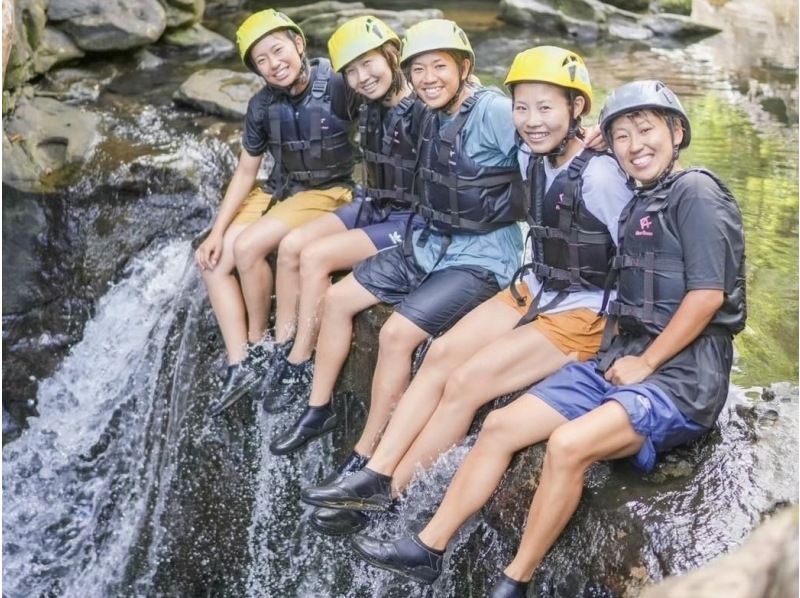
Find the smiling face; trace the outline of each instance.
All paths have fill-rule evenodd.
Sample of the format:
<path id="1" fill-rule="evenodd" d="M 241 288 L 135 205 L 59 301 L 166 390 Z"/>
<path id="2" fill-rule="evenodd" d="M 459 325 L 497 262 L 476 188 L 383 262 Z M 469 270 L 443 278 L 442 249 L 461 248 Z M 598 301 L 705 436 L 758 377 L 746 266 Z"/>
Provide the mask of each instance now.
<path id="1" fill-rule="evenodd" d="M 250 59 L 258 71 L 270 85 L 282 88 L 288 88 L 296 82 L 302 70 L 302 55 L 304 48 L 303 41 L 300 36 L 291 36 L 285 29 L 269 34 L 252 46 L 250 50 Z"/>
<path id="2" fill-rule="evenodd" d="M 567 136 L 570 124 L 570 107 L 564 89 L 552 84 L 533 82 L 515 84 L 513 91 L 513 122 L 520 136 L 534 154 L 547 154 L 555 150 Z M 573 103 L 573 119 L 582 113 L 585 102 L 584 98 L 578 95 Z"/>
<path id="3" fill-rule="evenodd" d="M 612 148 L 624 170 L 641 184 L 647 184 L 655 181 L 669 167 L 673 157 L 673 145 L 679 145 L 683 138 L 683 129 L 678 126 L 672 134 L 667 120 L 662 116 L 650 110 L 644 110 L 621 115 L 611 123 L 610 132 Z"/>
<path id="4" fill-rule="evenodd" d="M 389 64 L 383 54 L 376 50 L 372 50 L 360 56 L 351 62 L 343 69 L 348 85 L 358 93 L 373 101 L 384 97 L 389 91 L 392 85 L 393 75 Z"/>
<path id="5" fill-rule="evenodd" d="M 468 76 L 469 68 L 469 60 L 465 59 L 461 69 L 452 55 L 443 51 L 430 51 L 411 58 L 410 73 L 412 86 L 421 100 L 432 109 L 439 109 L 447 105 L 456 94 L 461 86 L 461 81 Z"/>

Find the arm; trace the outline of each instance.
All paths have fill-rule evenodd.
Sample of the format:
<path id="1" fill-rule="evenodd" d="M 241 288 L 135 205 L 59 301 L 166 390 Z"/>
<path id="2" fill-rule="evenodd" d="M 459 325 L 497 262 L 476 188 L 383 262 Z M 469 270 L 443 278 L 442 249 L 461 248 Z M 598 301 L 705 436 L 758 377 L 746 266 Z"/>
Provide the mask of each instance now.
<path id="1" fill-rule="evenodd" d="M 236 215 L 237 211 L 245 198 L 253 188 L 262 159 L 261 155 L 251 156 L 246 150 L 242 150 L 237 166 L 228 187 L 213 226 L 208 236 L 196 250 L 195 257 L 198 266 L 201 270 L 212 269 L 216 266 L 221 254 L 224 234 Z"/>
<path id="2" fill-rule="evenodd" d="M 628 385 L 640 382 L 653 373 L 656 369 L 685 348 L 697 338 L 723 304 L 724 294 L 723 290 L 692 290 L 685 295 L 672 319 L 643 354 L 639 356 L 630 355 L 618 359 L 605 375 L 606 380 L 616 385 Z"/>

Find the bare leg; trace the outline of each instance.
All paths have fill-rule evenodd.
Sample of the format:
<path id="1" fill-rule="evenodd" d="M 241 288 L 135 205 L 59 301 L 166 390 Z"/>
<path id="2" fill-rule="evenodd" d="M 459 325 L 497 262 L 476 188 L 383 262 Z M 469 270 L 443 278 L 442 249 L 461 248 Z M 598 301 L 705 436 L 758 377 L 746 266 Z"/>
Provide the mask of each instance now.
<path id="1" fill-rule="evenodd" d="M 562 426 L 551 435 L 548 446 L 538 487 L 534 495 L 519 548 L 513 560 L 505 570 L 506 575 L 520 581 L 528 581 L 546 553 L 561 533 L 576 509 L 582 493 L 585 470 L 596 461 L 606 459 L 615 459 L 637 454 L 645 439 L 635 432 L 623 407 L 615 401 L 609 401 L 591 412 Z"/>
<path id="2" fill-rule="evenodd" d="M 211 270 L 203 270 L 202 274 L 204 282 L 207 288 L 210 302 L 218 323 L 226 348 L 229 365 L 239 363 L 245 357 L 247 338 L 247 322 L 244 301 L 239 283 L 234 274 L 234 243 L 237 237 L 247 226 L 246 224 L 233 224 L 228 227 L 223 239 L 223 249 L 218 264 Z"/>
<path id="3" fill-rule="evenodd" d="M 422 430 L 397 465 L 392 477 L 395 491 L 402 491 L 411 480 L 417 466 L 429 467 L 440 454 L 465 437 L 478 409 L 495 398 L 528 386 L 548 376 L 575 359 L 574 355 L 566 355 L 532 325 L 528 325 L 512 330 L 494 342 L 485 346 L 456 370 L 448 379 L 440 402 Z"/>
<path id="4" fill-rule="evenodd" d="M 353 449 L 361 455 L 368 455 L 372 453 L 397 401 L 409 383 L 412 356 L 416 347 L 428 337 L 428 333 L 400 314 L 394 312 L 381 329 L 379 337 L 379 352 L 373 379 L 368 418 L 361 436 Z"/>
<path id="5" fill-rule="evenodd" d="M 277 219 L 265 216 L 250 226 L 238 236 L 234 245 L 234 255 L 248 316 L 248 341 L 257 343 L 266 334 L 272 289 L 272 271 L 265 258 L 277 248 L 281 240 L 290 230 L 288 226 Z"/>
<path id="6" fill-rule="evenodd" d="M 277 342 L 284 342 L 291 338 L 295 331 L 298 304 L 300 300 L 301 281 L 300 276 L 300 255 L 303 250 L 315 241 L 345 231 L 344 223 L 334 214 L 326 214 L 291 231 L 281 240 L 278 251 L 276 279 L 276 314 L 275 333 Z"/>
<path id="7" fill-rule="evenodd" d="M 361 311 L 379 302 L 377 298 L 359 284 L 351 274 L 329 288 L 324 297 L 323 313 L 318 342 L 313 382 L 308 405 L 318 407 L 328 404 L 337 379 L 349 352 L 352 334 L 352 319 Z"/>
<path id="8" fill-rule="evenodd" d="M 469 453 L 456 474 L 437 512 L 418 537 L 427 545 L 439 549 L 444 549 L 449 541 L 463 523 L 486 503 L 499 483 L 515 452 L 524 448 L 545 440 L 560 426 L 568 421 L 554 409 L 533 395 L 525 394 L 506 407 L 494 411 L 488 415 L 474 447 Z"/>
<path id="9" fill-rule="evenodd" d="M 292 349 L 288 357 L 290 363 L 301 363 L 311 357 L 317 338 L 322 297 L 330 285 L 330 277 L 333 272 L 349 269 L 356 263 L 377 253 L 377 249 L 363 230 L 354 229 L 327 237 L 311 244 L 302 251 L 300 258 L 300 276 L 302 293 L 299 299 L 299 308 L 297 316 L 297 331 Z"/>
<path id="10" fill-rule="evenodd" d="M 464 316 L 452 329 L 432 343 L 419 370 L 401 398 L 385 432 L 368 465 L 371 470 L 391 476 L 397 465 L 435 410 L 444 391 L 446 381 L 452 372 L 471 357 L 480 349 L 501 336 L 510 332 L 520 317 L 518 312 L 499 299 L 491 298 Z"/>

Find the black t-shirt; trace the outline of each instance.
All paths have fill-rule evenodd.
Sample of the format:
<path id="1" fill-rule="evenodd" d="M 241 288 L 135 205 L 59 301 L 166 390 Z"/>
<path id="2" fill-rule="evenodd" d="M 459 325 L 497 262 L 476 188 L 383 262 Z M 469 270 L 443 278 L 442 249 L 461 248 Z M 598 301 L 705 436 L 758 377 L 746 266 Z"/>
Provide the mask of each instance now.
<path id="1" fill-rule="evenodd" d="M 737 314 L 732 318 L 744 322 L 744 301 L 739 305 L 732 300 L 744 258 L 744 242 L 741 215 L 735 202 L 731 201 L 712 178 L 699 172 L 687 172 L 672 184 L 666 215 L 666 219 L 679 238 L 683 256 L 687 291 L 698 290 L 724 290 L 725 302 L 711 323 L 716 323 L 724 313 Z M 703 426 L 711 427 L 722 409 L 726 398 L 733 357 L 732 337 L 729 333 L 700 336 L 656 371 L 645 381 L 654 383 L 667 393 L 686 417 Z M 621 335 L 614 338 L 609 349 L 617 358 L 627 355 L 641 355 L 654 337 Z"/>
<path id="2" fill-rule="evenodd" d="M 271 103 L 278 101 L 289 102 L 293 105 L 299 105 L 307 94 L 311 92 L 311 82 L 313 82 L 316 66 L 312 66 L 310 81 L 304 92 L 297 96 L 291 97 L 286 94 L 278 93 L 266 86 L 250 99 L 246 113 L 242 138 L 242 147 L 253 157 L 259 156 L 267 151 L 269 135 L 268 108 Z M 360 99 L 347 84 L 342 74 L 333 72 L 331 76 L 328 89 L 331 99 L 331 110 L 335 115 L 344 120 L 352 120 L 357 117 Z"/>

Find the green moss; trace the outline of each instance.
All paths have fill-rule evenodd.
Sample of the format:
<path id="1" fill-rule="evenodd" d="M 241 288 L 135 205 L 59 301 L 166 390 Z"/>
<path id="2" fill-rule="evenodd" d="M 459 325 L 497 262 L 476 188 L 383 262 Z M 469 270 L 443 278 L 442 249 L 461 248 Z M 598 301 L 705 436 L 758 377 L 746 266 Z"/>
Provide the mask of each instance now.
<path id="1" fill-rule="evenodd" d="M 656 0 L 656 4 L 658 11 L 689 16 L 692 10 L 692 0 Z"/>

